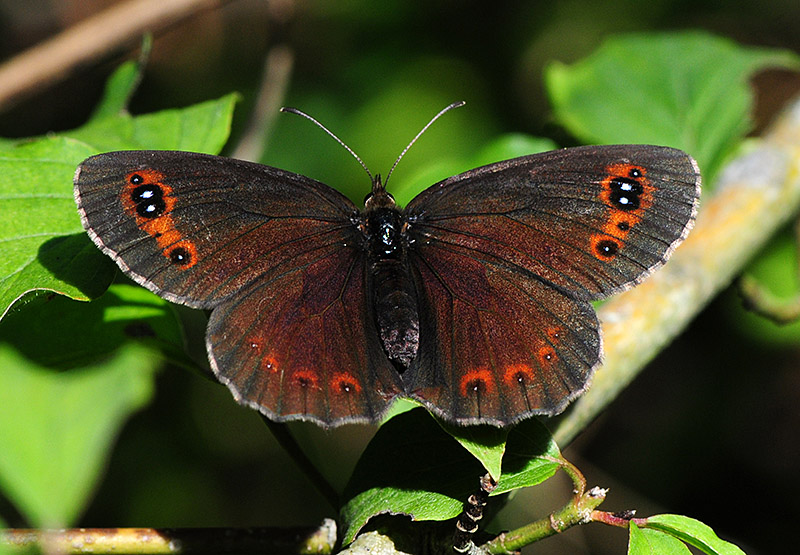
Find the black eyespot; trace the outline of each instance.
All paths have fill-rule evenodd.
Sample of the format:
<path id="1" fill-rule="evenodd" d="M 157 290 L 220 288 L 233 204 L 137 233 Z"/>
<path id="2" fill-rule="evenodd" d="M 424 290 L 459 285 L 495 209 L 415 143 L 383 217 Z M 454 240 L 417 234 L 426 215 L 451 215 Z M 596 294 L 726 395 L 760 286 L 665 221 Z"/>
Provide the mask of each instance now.
<path id="1" fill-rule="evenodd" d="M 183 247 L 178 246 L 180 247 L 176 247 L 169 252 L 169 257 L 172 263 L 182 266 L 186 266 L 192 262 L 191 255 L 188 250 Z"/>
<path id="2" fill-rule="evenodd" d="M 613 258 L 617 253 L 619 249 L 619 244 L 612 240 L 609 239 L 600 241 L 596 245 L 596 251 L 599 256 L 603 258 Z"/>
<path id="3" fill-rule="evenodd" d="M 150 218 L 157 218 L 165 212 L 166 208 L 166 204 L 163 198 L 163 192 L 161 188 L 156 185 L 140 185 L 131 191 L 131 198 L 136 206 L 136 211 L 141 217 Z"/>
<path id="4" fill-rule="evenodd" d="M 611 192 L 610 199 L 616 208 L 627 211 L 632 211 L 638 209 L 640 205 L 640 198 L 643 192 L 641 184 L 636 180 L 623 177 L 617 177 L 610 181 Z"/>
<path id="5" fill-rule="evenodd" d="M 134 174 L 130 176 L 130 182 L 135 185 L 139 185 L 143 183 L 144 181 L 143 177 L 138 174 Z"/>

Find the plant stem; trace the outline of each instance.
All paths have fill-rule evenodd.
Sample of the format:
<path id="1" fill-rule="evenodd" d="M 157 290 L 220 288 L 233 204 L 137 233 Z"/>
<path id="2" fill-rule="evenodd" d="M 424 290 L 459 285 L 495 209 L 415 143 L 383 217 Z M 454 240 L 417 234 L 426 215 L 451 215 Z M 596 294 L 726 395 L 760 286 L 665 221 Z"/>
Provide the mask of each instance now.
<path id="1" fill-rule="evenodd" d="M 502 534 L 480 547 L 488 553 L 497 554 L 512 553 L 531 543 L 560 533 L 573 526 L 591 521 L 593 512 L 605 499 L 607 490 L 595 487 L 574 497 L 562 508 L 550 514 L 549 516 L 514 530 Z"/>
<path id="2" fill-rule="evenodd" d="M 0 108 L 6 108 L 26 95 L 53 84 L 81 65 L 85 65 L 132 41 L 137 41 L 145 32 L 162 29 L 203 10 L 219 7 L 225 0 L 181 0 L 169 2 L 161 0 L 130 0 L 115 5 L 78 23 L 54 37 L 16 56 L 0 66 Z"/>
<path id="3" fill-rule="evenodd" d="M 281 446 L 289 455 L 295 463 L 318 490 L 332 507 L 337 511 L 340 509 L 340 502 L 339 495 L 332 486 L 307 456 L 291 433 L 286 425 L 274 422 L 262 415 L 262 419 L 278 442 Z"/>

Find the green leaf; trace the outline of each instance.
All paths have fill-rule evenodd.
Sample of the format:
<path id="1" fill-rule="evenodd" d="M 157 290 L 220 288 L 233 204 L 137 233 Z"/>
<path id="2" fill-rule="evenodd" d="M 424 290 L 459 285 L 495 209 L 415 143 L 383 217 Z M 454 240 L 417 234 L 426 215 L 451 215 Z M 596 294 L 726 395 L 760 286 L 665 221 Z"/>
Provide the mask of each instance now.
<path id="1" fill-rule="evenodd" d="M 681 148 L 697 159 L 706 183 L 711 182 L 724 159 L 737 147 L 741 139 L 752 127 L 751 111 L 754 97 L 746 81 L 756 72 L 767 67 L 799 68 L 800 60 L 795 54 L 784 50 L 742 47 L 731 41 L 700 32 L 663 34 L 638 34 L 618 36 L 608 40 L 592 55 L 570 66 L 555 61 L 546 68 L 545 80 L 558 121 L 582 141 L 592 143 L 656 143 Z"/>
<path id="2" fill-rule="evenodd" d="M 26 293 L 36 289 L 45 289 L 75 298 L 84 299 L 99 295 L 109 284 L 114 274 L 114 268 L 83 232 L 72 195 L 72 177 L 78 163 L 95 151 L 79 141 L 56 136 L 22 144 L 0 152 L 0 212 L 4 216 L 0 221 L 0 242 L 3 246 L 3 255 L 0 259 L 0 317 L 4 314 L 12 303 Z"/>
<path id="3" fill-rule="evenodd" d="M 560 467 L 561 454 L 549 431 L 539 420 L 533 418 L 524 421 L 513 428 L 509 433 L 504 455 L 501 478 L 493 494 L 495 495 L 521 488 L 535 486 L 553 476 Z"/>
<path id="4" fill-rule="evenodd" d="M 12 304 L 27 293 L 37 290 L 49 290 L 80 300 L 97 297 L 108 287 L 115 273 L 114 264 L 95 247 L 83 230 L 73 198 L 72 178 L 77 165 L 89 156 L 105 150 L 120 150 L 142 148 L 178 149 L 216 153 L 222 148 L 229 132 L 235 96 L 229 95 L 219 100 L 207 102 L 181 110 L 171 110 L 138 117 L 121 114 L 96 120 L 81 129 L 70 132 L 70 137 L 49 137 L 0 149 L 0 211 L 4 216 L 0 224 L 0 242 L 3 246 L 3 256 L 0 262 L 0 318 Z"/>
<path id="5" fill-rule="evenodd" d="M 158 112 L 134 117 L 124 113 L 91 121 L 83 127 L 66 133 L 70 137 L 80 140 L 92 146 L 95 153 L 117 150 L 153 149 L 160 150 L 181 150 L 214 154 L 219 153 L 226 142 L 229 135 L 234 105 L 239 95 L 229 94 L 217 100 L 206 101 L 186 108 L 165 110 Z"/>
<path id="6" fill-rule="evenodd" d="M 371 517 L 384 513 L 409 515 L 414 520 L 445 520 L 458 515 L 468 495 L 479 488 L 479 479 L 485 472 L 479 462 L 448 435 L 424 409 L 415 409 L 397 416 L 382 426 L 364 451 L 343 494 L 345 502 L 340 514 L 344 529 L 344 545 L 348 545 Z"/>
<path id="7" fill-rule="evenodd" d="M 144 405 L 151 398 L 156 358 L 148 350 L 132 346 L 121 351 L 118 355 L 104 363 L 66 372 L 55 372 L 32 362 L 7 344 L 0 344 L 0 362 L 3 384 L 0 388 L 0 470 L 0 484 L 4 493 L 31 525 L 38 527 L 60 527 L 72 524 L 83 510 L 105 464 L 111 443 L 130 414 Z"/>
<path id="8" fill-rule="evenodd" d="M 679 540 L 658 530 L 644 529 L 637 527 L 635 523 L 631 522 L 629 536 L 628 555 L 691 555 L 691 551 Z"/>
<path id="9" fill-rule="evenodd" d="M 15 306 L 0 323 L 0 337 L 33 362 L 58 370 L 71 369 L 95 363 L 110 356 L 119 348 L 133 339 L 159 349 L 174 361 L 187 364 L 180 323 L 169 303 L 141 287 L 127 284 L 116 284 L 93 303 L 76 302 L 57 295 L 39 295 Z M 0 372 L 0 387 L 4 387 L 3 376 Z"/>
<path id="10" fill-rule="evenodd" d="M 658 530 L 675 537 L 690 545 L 699 549 L 704 553 L 712 555 L 744 555 L 743 551 L 732 543 L 720 539 L 710 527 L 699 521 L 682 515 L 665 514 L 652 516 L 646 519 L 646 529 Z"/>
<path id="11" fill-rule="evenodd" d="M 487 466 L 494 466 L 497 455 L 505 446 L 498 440 L 506 433 L 481 426 L 459 428 L 441 427 L 424 409 L 417 409 L 397 416 L 382 426 L 363 453 L 342 496 L 346 501 L 340 515 L 344 528 L 344 544 L 350 543 L 371 517 L 384 513 L 409 515 L 414 520 L 446 520 L 459 515 L 468 496 L 479 488 L 479 479 L 487 471 L 478 460 L 489 461 Z M 514 427 L 508 434 L 498 487 L 492 495 L 538 484 L 553 475 L 561 465 L 557 459 L 561 456 L 548 431 L 534 418 Z M 449 432 L 456 433 L 459 442 L 454 441 Z"/>
<path id="12" fill-rule="evenodd" d="M 448 434 L 459 442 L 461 446 L 479 460 L 485 469 L 495 481 L 500 480 L 503 457 L 505 452 L 508 429 L 501 429 L 487 425 L 471 426 L 455 426 L 437 419 L 440 425 Z"/>
<path id="13" fill-rule="evenodd" d="M 170 304 L 141 287 L 118 283 L 93 303 L 76 302 L 57 295 L 39 295 L 17 305 L 0 324 L 0 369 L 0 472 L 0 487 L 31 524 L 38 526 L 62 526 L 72 524 L 85 506 L 98 479 L 112 443 L 128 416 L 149 400 L 154 384 L 157 357 L 148 348 L 129 346 L 133 339 L 166 353 L 173 360 L 190 364 L 183 351 L 183 340 L 177 318 Z"/>

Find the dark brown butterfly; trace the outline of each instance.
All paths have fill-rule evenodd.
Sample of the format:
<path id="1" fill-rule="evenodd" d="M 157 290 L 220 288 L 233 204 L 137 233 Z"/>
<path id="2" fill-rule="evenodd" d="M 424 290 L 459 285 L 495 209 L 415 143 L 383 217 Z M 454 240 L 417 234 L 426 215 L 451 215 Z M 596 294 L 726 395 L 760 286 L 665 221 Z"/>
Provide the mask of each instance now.
<path id="1" fill-rule="evenodd" d="M 401 211 L 376 177 L 363 210 L 332 188 L 304 176 L 259 164 L 188 152 L 152 151 L 111 152 L 86 159 L 76 171 L 74 192 L 84 226 L 95 243 L 133 279 L 169 301 L 211 310 L 206 339 L 212 369 L 238 401 L 278 421 L 311 420 L 323 426 L 378 421 L 396 397 L 414 398 L 443 419 L 460 424 L 486 423 L 503 426 L 535 414 L 554 415 L 584 391 L 602 354 L 598 320 L 590 301 L 611 295 L 639 282 L 666 260 L 694 223 L 701 180 L 695 161 L 682 151 L 659 146 L 622 145 L 569 148 L 490 164 L 444 180 L 423 191 Z"/>

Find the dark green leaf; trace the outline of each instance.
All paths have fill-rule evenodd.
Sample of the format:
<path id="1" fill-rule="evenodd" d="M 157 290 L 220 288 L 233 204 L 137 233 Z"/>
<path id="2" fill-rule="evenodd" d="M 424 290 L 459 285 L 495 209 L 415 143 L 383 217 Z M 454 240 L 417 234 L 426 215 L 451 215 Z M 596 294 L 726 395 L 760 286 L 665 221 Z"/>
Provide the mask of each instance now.
<path id="1" fill-rule="evenodd" d="M 16 305 L 0 323 L 0 337 L 36 364 L 59 370 L 77 368 L 107 358 L 117 349 L 132 340 L 145 343 L 164 352 L 170 359 L 186 363 L 180 324 L 169 303 L 140 287 L 126 284 L 116 284 L 94 302 L 77 302 L 58 295 L 39 295 Z M 0 372 L 0 388 L 4 377 Z"/>
<path id="2" fill-rule="evenodd" d="M 629 535 L 628 555 L 691 555 L 690 551 L 683 542 L 661 531 L 638 527 L 631 521 Z"/>
<path id="3" fill-rule="evenodd" d="M 495 495 L 521 488 L 534 486 L 551 477 L 560 467 L 559 461 L 561 457 L 558 447 L 547 429 L 536 418 L 531 418 L 515 426 L 509 433 L 503 460 L 501 479 L 494 493 Z"/>
<path id="4" fill-rule="evenodd" d="M 0 391 L 0 470 L 0 484 L 4 493 L 31 525 L 38 527 L 61 527 L 73 524 L 84 508 L 106 462 L 110 446 L 124 421 L 151 398 L 157 357 L 142 347 L 129 347 L 104 363 L 64 372 L 57 372 L 35 364 L 7 344 L 0 344 L 0 366 L 3 370 Z"/>
<path id="5" fill-rule="evenodd" d="M 508 429 L 501 429 L 487 425 L 473 426 L 456 426 L 439 421 L 440 425 L 449 435 L 455 439 L 470 453 L 479 460 L 487 472 L 491 475 L 494 480 L 499 480 L 506 446 L 506 440 L 508 436 Z"/>
<path id="6" fill-rule="evenodd" d="M 416 409 L 397 416 L 382 426 L 363 453 L 343 494 L 345 503 L 341 511 L 344 544 L 350 543 L 370 518 L 379 514 L 403 514 L 411 516 L 413 520 L 445 520 L 458 515 L 468 495 L 479 488 L 479 479 L 485 472 L 480 463 L 447 434 L 424 409 Z"/>
<path id="7" fill-rule="evenodd" d="M 504 446 L 501 439 L 505 432 L 482 426 L 459 428 L 441 427 L 421 408 L 394 418 L 382 426 L 362 455 L 344 494 L 345 504 L 341 512 L 345 542 L 350 542 L 371 517 L 384 513 L 409 515 L 414 520 L 445 520 L 458 516 L 467 497 L 479 488 L 479 479 L 487 471 L 475 456 L 487 462 L 487 466 L 494 468 Z M 537 484 L 553 475 L 559 467 L 559 452 L 547 430 L 534 418 L 514 427 L 508 434 L 500 481 L 494 495 Z M 461 445 L 445 431 L 454 432 Z"/>
<path id="8" fill-rule="evenodd" d="M 668 514 L 662 514 L 646 518 L 646 527 L 654 530 L 658 530 L 675 537 L 709 555 L 744 555 L 743 550 L 731 543 L 720 539 L 710 527 L 695 519 L 680 515 Z"/>
<path id="9" fill-rule="evenodd" d="M 609 39 L 592 55 L 570 66 L 554 62 L 546 70 L 546 83 L 558 121 L 582 141 L 590 143 L 653 143 L 681 148 L 697 159 L 706 183 L 711 182 L 724 159 L 734 150 L 752 125 L 751 114 L 753 99 L 747 80 L 756 72 L 767 67 L 798 68 L 800 60 L 794 53 L 782 50 L 742 47 L 731 41 L 701 32 L 623 35 Z"/>

